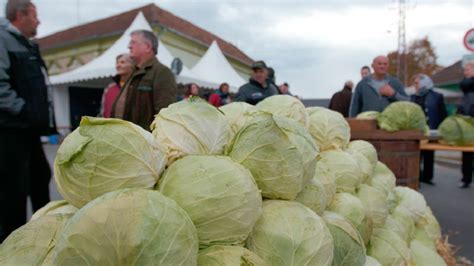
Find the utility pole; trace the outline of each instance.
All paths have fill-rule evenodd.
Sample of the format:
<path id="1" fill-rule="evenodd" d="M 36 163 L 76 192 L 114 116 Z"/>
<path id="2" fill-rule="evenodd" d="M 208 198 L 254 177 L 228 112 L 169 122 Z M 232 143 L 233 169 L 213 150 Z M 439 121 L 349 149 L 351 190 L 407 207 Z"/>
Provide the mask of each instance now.
<path id="1" fill-rule="evenodd" d="M 406 33 L 405 29 L 406 9 L 406 4 L 405 0 L 399 0 L 399 13 L 398 36 L 398 48 L 397 69 L 397 73 L 398 77 L 403 83 L 405 86 L 407 83 L 407 54 Z"/>

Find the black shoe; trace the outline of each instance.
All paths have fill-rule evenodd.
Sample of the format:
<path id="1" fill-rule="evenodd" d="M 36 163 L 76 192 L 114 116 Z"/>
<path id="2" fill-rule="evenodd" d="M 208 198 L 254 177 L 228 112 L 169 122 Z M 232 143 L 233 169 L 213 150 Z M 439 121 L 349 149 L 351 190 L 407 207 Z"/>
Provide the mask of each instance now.
<path id="1" fill-rule="evenodd" d="M 459 188 L 464 189 L 465 188 L 469 188 L 470 186 L 470 184 L 465 182 L 461 182 L 459 185 Z"/>
<path id="2" fill-rule="evenodd" d="M 422 183 L 428 184 L 434 186 L 435 184 L 433 181 L 429 180 L 420 180 L 421 184 Z"/>

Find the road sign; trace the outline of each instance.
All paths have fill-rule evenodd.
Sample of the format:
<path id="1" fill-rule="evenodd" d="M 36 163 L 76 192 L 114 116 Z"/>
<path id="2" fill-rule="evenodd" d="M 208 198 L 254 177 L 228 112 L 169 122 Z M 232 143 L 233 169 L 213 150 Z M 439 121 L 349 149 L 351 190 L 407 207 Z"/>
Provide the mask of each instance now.
<path id="1" fill-rule="evenodd" d="M 465 47 L 470 51 L 474 52 L 474 28 L 468 30 L 465 35 L 463 41 Z"/>

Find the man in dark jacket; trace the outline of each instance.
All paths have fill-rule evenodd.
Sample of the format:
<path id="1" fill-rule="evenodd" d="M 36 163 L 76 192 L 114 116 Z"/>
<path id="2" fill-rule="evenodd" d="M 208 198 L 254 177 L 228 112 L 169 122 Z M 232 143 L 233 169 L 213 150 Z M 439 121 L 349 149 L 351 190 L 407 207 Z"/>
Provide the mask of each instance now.
<path id="1" fill-rule="evenodd" d="M 33 209 L 37 210 L 49 201 L 49 183 L 51 172 L 41 144 L 40 137 L 54 132 L 54 119 L 52 105 L 52 96 L 49 91 L 46 68 L 39 52 L 38 46 L 29 39 L 35 36 L 39 22 L 34 4 L 27 0 L 9 0 L 6 6 L 6 19 L 0 19 L 0 243 L 11 233 L 26 222 L 26 205 L 27 195 L 31 196 Z"/>
<path id="2" fill-rule="evenodd" d="M 443 95 L 434 91 L 433 88 L 433 82 L 430 77 L 424 74 L 415 75 L 414 84 L 416 92 L 415 94 L 411 96 L 411 101 L 419 105 L 424 112 L 428 120 L 427 122 L 430 129 L 436 130 L 441 123 L 447 116 L 447 112 Z M 434 155 L 434 151 L 421 151 L 421 159 L 423 166 L 420 172 L 420 182 L 421 182 L 433 185 L 432 178 L 433 180 Z"/>
<path id="3" fill-rule="evenodd" d="M 134 71 L 114 103 L 112 109 L 112 116 L 132 122 L 147 130 L 150 130 L 150 125 L 156 115 L 161 109 L 166 107 L 177 100 L 177 87 L 175 78 L 170 69 L 159 62 L 156 57 L 158 46 L 158 40 L 154 33 L 146 30 L 138 30 L 131 33 L 131 40 L 129 44 L 130 55 L 138 67 Z"/>
<path id="4" fill-rule="evenodd" d="M 278 90 L 272 86 L 268 86 L 267 81 L 267 72 L 265 63 L 262 61 L 256 61 L 252 66 L 253 72 L 252 76 L 249 80 L 249 82 L 240 87 L 235 99 L 235 101 L 239 101 L 246 102 L 250 104 L 254 105 L 266 98 L 278 94 Z"/>
<path id="5" fill-rule="evenodd" d="M 352 100 L 350 110 L 350 117 L 356 117 L 359 113 L 367 111 L 375 111 L 382 112 L 390 103 L 398 101 L 409 101 L 410 99 L 404 90 L 403 84 L 397 79 L 387 74 L 389 63 L 387 56 L 377 56 L 373 61 L 372 67 L 375 73 L 369 75 L 364 78 L 357 84 Z"/>
<path id="6" fill-rule="evenodd" d="M 351 81 L 346 81 L 342 90 L 334 94 L 331 99 L 329 105 L 329 109 L 336 111 L 340 113 L 345 117 L 348 117 L 349 113 L 349 110 L 351 102 L 352 94 L 353 82 Z"/>

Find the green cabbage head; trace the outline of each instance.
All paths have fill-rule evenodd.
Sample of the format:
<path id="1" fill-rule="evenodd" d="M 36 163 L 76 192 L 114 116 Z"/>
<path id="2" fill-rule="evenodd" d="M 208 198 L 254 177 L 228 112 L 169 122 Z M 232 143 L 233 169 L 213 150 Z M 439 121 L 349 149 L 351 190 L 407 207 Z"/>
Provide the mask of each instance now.
<path id="1" fill-rule="evenodd" d="M 412 219 L 416 223 L 425 216 L 428 210 L 428 207 L 424 196 L 420 193 L 412 189 L 407 187 L 402 187 L 400 186 L 395 188 L 398 205 L 408 210 Z"/>
<path id="2" fill-rule="evenodd" d="M 442 237 L 441 230 L 439 223 L 435 217 L 432 213 L 432 210 L 428 207 L 427 211 L 424 217 L 422 218 L 416 223 L 415 236 L 421 242 L 434 249 L 436 242 Z"/>
<path id="3" fill-rule="evenodd" d="M 152 133 L 160 144 L 166 148 L 166 152 L 169 164 L 187 155 L 212 154 L 216 155 L 223 154 L 225 147 L 229 140 L 229 127 L 228 122 L 225 116 L 222 112 L 199 97 L 193 97 L 188 100 L 178 102 L 170 105 L 166 108 L 160 110 L 151 125 Z"/>
<path id="4" fill-rule="evenodd" d="M 385 229 L 376 229 L 373 233 L 367 252 L 368 255 L 374 258 L 379 261 L 383 265 L 413 265 L 410 250 L 405 241 L 404 241 L 395 233 L 389 230 Z"/>
<path id="5" fill-rule="evenodd" d="M 327 206 L 330 202 L 328 200 L 324 185 L 319 179 L 313 178 L 308 182 L 304 185 L 303 189 L 297 196 L 295 200 L 296 201 L 301 203 L 312 210 L 318 215 L 322 215 Z"/>
<path id="6" fill-rule="evenodd" d="M 0 245 L 0 265 L 52 265 L 53 250 L 67 221 L 73 215 L 69 214 L 57 214 L 40 217 L 24 225 L 13 232 L 5 239 L 2 245 Z"/>
<path id="7" fill-rule="evenodd" d="M 251 233 L 247 242 L 247 248 L 262 258 L 267 265 L 331 265 L 333 256 L 333 241 L 330 232 L 322 219 L 316 214 L 308 208 L 298 202 L 275 200 L 269 200 L 263 202 L 263 213 Z"/>
<path id="8" fill-rule="evenodd" d="M 377 152 L 374 146 L 370 143 L 366 141 L 362 140 L 354 140 L 349 143 L 347 149 L 349 151 L 356 151 L 360 153 L 366 157 L 369 161 L 372 166 L 372 168 L 376 168 L 378 161 L 378 157 Z"/>
<path id="9" fill-rule="evenodd" d="M 337 188 L 336 185 L 334 176 L 329 172 L 315 171 L 314 179 L 318 180 L 322 185 L 324 190 L 325 195 L 327 204 L 331 203 L 336 193 Z"/>
<path id="10" fill-rule="evenodd" d="M 440 124 L 439 128 L 439 133 L 441 137 L 440 142 L 446 144 L 458 146 L 470 146 L 474 145 L 474 118 L 466 116 L 459 115 L 455 115 L 447 118 Z"/>
<path id="11" fill-rule="evenodd" d="M 350 140 L 350 128 L 348 123 L 340 113 L 321 107 L 311 107 L 306 109 L 309 116 L 309 129 L 310 133 L 322 151 L 338 148 L 341 149 L 345 148 L 348 144 Z"/>
<path id="12" fill-rule="evenodd" d="M 301 101 L 295 97 L 287 95 L 276 95 L 269 97 L 265 98 L 263 101 L 259 102 L 256 106 L 259 110 L 277 115 L 283 116 L 291 119 L 299 123 L 307 128 L 309 123 L 308 119 L 308 115 L 306 111 L 305 107 Z"/>
<path id="13" fill-rule="evenodd" d="M 333 177 L 336 185 L 338 192 L 344 192 L 355 193 L 364 178 L 364 174 L 361 170 L 359 165 L 356 159 L 350 154 L 344 151 L 338 150 L 330 150 L 321 153 L 316 167 L 316 175 L 328 175 Z"/>
<path id="14" fill-rule="evenodd" d="M 386 219 L 389 213 L 388 203 L 387 196 L 382 192 L 366 184 L 362 184 L 357 192 L 357 196 L 364 206 L 370 219 L 372 222 L 374 228 L 381 227 L 385 224 Z"/>
<path id="15" fill-rule="evenodd" d="M 264 261 L 254 253 L 245 248 L 237 246 L 229 246 L 215 245 L 200 251 L 197 263 L 198 266 L 265 266 Z"/>
<path id="16" fill-rule="evenodd" d="M 357 151 L 353 150 L 345 150 L 350 154 L 351 154 L 354 160 L 357 161 L 360 170 L 362 174 L 362 177 L 361 182 L 364 183 L 370 183 L 370 177 L 371 179 L 373 173 L 373 169 L 372 165 L 368 159 L 361 153 Z"/>
<path id="17" fill-rule="evenodd" d="M 411 253 L 412 258 L 415 265 L 424 265 L 429 266 L 427 265 L 445 266 L 447 265 L 444 259 L 438 254 L 436 249 L 431 249 L 427 247 L 420 242 L 416 240 L 413 240 L 410 247 Z"/>
<path id="18" fill-rule="evenodd" d="M 262 191 L 262 195 L 267 198 L 293 200 L 302 189 L 304 184 L 310 180 L 314 175 L 316 160 L 319 149 L 303 126 L 292 120 L 285 117 L 263 113 L 248 122 L 236 135 L 230 145 L 228 151 L 228 155 L 237 162 L 249 169 L 256 181 L 259 187 Z"/>
<path id="19" fill-rule="evenodd" d="M 361 113 L 356 116 L 356 119 L 364 120 L 368 120 L 377 119 L 379 117 L 380 113 L 381 112 L 373 111 L 366 111 Z"/>
<path id="20" fill-rule="evenodd" d="M 79 208 L 96 198 L 108 192 L 125 188 L 153 188 L 166 164 L 165 153 L 150 133 L 132 123 L 118 119 L 83 117 L 80 123 L 80 127 L 67 136 L 59 148 L 54 164 L 54 175 L 58 189 L 64 199 L 72 205 Z"/>
<path id="21" fill-rule="evenodd" d="M 218 108 L 224 113 L 229 125 L 231 134 L 230 141 L 236 133 L 251 119 L 257 114 L 258 110 L 255 106 L 244 102 L 233 102 Z"/>
<path id="22" fill-rule="evenodd" d="M 108 193 L 92 201 L 78 211 L 68 222 L 56 246 L 54 262 L 55 265 L 196 265 L 198 253 L 198 242 L 196 229 L 186 212 L 172 200 L 165 197 L 156 191 L 143 189 L 124 189 Z"/>
<path id="23" fill-rule="evenodd" d="M 326 210 L 339 214 L 348 220 L 357 229 L 361 236 L 364 241 L 364 244 L 367 244 L 370 238 L 372 231 L 372 221 L 366 210 L 367 207 L 363 205 L 363 204 L 358 198 L 351 194 L 347 193 L 336 193 L 335 197 Z"/>
<path id="24" fill-rule="evenodd" d="M 414 236 L 415 232 L 415 224 L 412 219 L 409 211 L 405 208 L 401 206 L 397 206 L 387 218 L 384 226 L 383 227 L 384 229 L 389 230 L 395 233 L 408 245 L 410 241 Z"/>
<path id="25" fill-rule="evenodd" d="M 391 132 L 399 131 L 404 130 L 418 130 L 424 133 L 426 122 L 426 118 L 424 113 L 420 106 L 414 103 L 405 101 L 399 101 L 391 104 L 379 115 L 378 120 L 379 127 L 384 130 Z"/>
<path id="26" fill-rule="evenodd" d="M 334 256 L 332 265 L 349 266 L 364 266 L 366 259 L 366 252 L 363 240 L 358 232 L 348 220 L 339 214 L 328 211 L 323 213 L 323 218 L 333 238 L 334 245 Z"/>
<path id="27" fill-rule="evenodd" d="M 389 210 L 393 210 L 397 205 L 395 193 L 396 182 L 396 178 L 392 171 L 384 164 L 379 161 L 374 169 L 372 177 L 370 179 L 370 185 L 375 188 L 382 192 L 386 195 L 388 203 Z"/>
<path id="28" fill-rule="evenodd" d="M 45 205 L 45 206 L 38 210 L 32 215 L 31 220 L 33 220 L 37 219 L 46 215 L 63 214 L 74 214 L 78 209 L 70 204 L 64 200 L 58 200 L 56 201 L 52 201 Z"/>
<path id="29" fill-rule="evenodd" d="M 196 227 L 201 248 L 213 245 L 243 245 L 251 230 L 261 213 L 262 199 L 257 186 L 250 172 L 242 166 L 229 158 L 224 156 L 198 155 L 189 155 L 175 162 L 165 171 L 159 184 L 159 191 L 164 195 L 174 200 L 188 213 Z"/>

